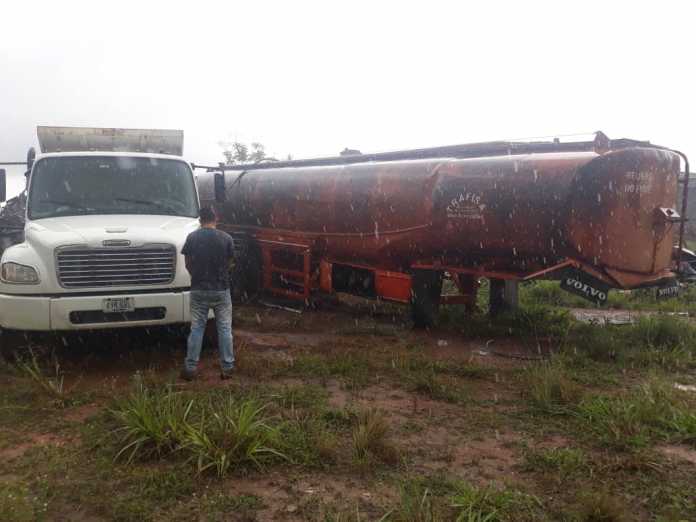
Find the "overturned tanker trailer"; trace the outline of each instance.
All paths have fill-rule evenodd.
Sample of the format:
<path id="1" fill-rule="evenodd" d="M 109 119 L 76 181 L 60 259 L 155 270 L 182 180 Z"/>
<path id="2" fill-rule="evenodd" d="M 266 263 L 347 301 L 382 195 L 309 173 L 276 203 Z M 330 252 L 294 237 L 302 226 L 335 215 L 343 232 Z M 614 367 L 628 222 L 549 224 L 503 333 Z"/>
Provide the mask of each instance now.
<path id="1" fill-rule="evenodd" d="M 680 172 L 680 153 L 635 140 L 610 140 L 599 132 L 591 142 L 497 142 L 384 153 L 231 166 L 207 167 L 197 178 L 201 203 L 217 207 L 223 229 L 234 235 L 249 252 L 237 278 L 247 293 L 260 290 L 307 301 L 317 292 L 345 292 L 411 304 L 416 325 L 431 325 L 441 302 L 474 306 L 479 277 L 490 278 L 492 312 L 505 307 L 505 287 L 515 289 L 514 283 L 541 277 L 562 279 L 562 286 L 600 303 L 606 300 L 609 288 L 627 289 L 663 285 L 674 277 L 672 252 L 675 241 L 681 246 L 686 195 L 677 211 L 676 195 Z M 444 276 L 453 279 L 460 294 L 441 296 Z"/>

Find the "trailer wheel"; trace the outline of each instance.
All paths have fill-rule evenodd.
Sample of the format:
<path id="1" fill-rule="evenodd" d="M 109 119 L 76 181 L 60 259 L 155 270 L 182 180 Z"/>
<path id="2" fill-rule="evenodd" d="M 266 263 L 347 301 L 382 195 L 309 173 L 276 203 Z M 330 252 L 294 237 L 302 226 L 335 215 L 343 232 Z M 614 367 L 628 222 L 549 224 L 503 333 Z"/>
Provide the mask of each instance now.
<path id="1" fill-rule="evenodd" d="M 428 270 L 415 270 L 412 276 L 411 303 L 413 323 L 416 328 L 426 328 L 434 326 L 436 323 L 439 307 L 443 281 L 443 273 L 438 271 Z"/>
<path id="2" fill-rule="evenodd" d="M 261 288 L 262 262 L 259 248 L 249 239 L 239 239 L 235 238 L 235 264 L 230 276 L 231 284 L 231 289 L 233 300 L 245 302 L 250 300 L 256 296 Z"/>

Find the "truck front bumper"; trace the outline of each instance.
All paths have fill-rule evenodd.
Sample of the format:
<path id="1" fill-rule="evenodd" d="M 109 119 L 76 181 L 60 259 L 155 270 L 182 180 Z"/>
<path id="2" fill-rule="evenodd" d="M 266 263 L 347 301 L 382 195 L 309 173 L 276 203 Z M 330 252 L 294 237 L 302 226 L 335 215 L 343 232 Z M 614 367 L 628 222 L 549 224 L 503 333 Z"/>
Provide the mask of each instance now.
<path id="1" fill-rule="evenodd" d="M 164 325 L 190 322 L 190 293 L 187 291 L 177 292 L 138 294 L 123 294 L 103 296 L 66 296 L 56 297 L 12 295 L 0 294 L 0 328 L 15 330 L 38 331 L 85 330 Z M 134 299 L 135 311 L 127 314 L 106 314 L 102 312 L 103 300 L 107 298 L 130 297 Z"/>

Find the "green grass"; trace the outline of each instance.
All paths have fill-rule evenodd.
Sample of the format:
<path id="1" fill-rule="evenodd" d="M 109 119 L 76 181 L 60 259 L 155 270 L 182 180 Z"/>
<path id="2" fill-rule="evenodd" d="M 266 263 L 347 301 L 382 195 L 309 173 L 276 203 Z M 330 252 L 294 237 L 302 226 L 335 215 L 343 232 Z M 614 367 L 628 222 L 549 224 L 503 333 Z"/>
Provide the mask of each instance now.
<path id="1" fill-rule="evenodd" d="M 555 474 L 560 482 L 578 473 L 588 469 L 588 458 L 583 450 L 576 448 L 567 448 L 561 447 L 536 450 L 530 450 L 525 455 L 524 469 L 527 471 L 536 471 L 547 474 Z"/>
<path id="2" fill-rule="evenodd" d="M 271 397 L 277 404 L 279 408 L 289 410 L 294 410 L 298 408 L 321 408 L 325 406 L 328 396 L 327 391 L 322 387 L 315 385 L 300 385 L 288 386 L 286 385 L 274 390 L 271 394 Z"/>
<path id="3" fill-rule="evenodd" d="M 559 358 L 534 364 L 525 369 L 522 375 L 523 394 L 527 397 L 533 409 L 543 413 L 557 415 L 570 414 L 580 401 L 583 394 L 582 388 L 569 377 L 570 372 L 563 363 L 563 359 Z"/>
<path id="4" fill-rule="evenodd" d="M 325 469 L 335 465 L 340 455 L 339 434 L 341 430 L 346 431 L 350 429 L 350 423 L 340 428 L 333 424 L 326 415 L 316 411 L 295 411 L 289 421 L 283 423 L 280 428 L 281 450 L 291 463 L 309 469 Z"/>
<path id="5" fill-rule="evenodd" d="M 0 520 L 18 522 L 29 522 L 44 519 L 46 514 L 47 506 L 46 500 L 43 495 L 39 496 L 32 492 L 26 484 L 15 481 L 9 482 L 4 480 L 0 482 Z"/>
<path id="6" fill-rule="evenodd" d="M 563 349 L 566 355 L 585 357 L 594 361 L 611 364 L 618 368 L 625 367 L 640 369 L 658 368 L 670 371 L 685 371 L 696 368 L 696 327 L 680 318 L 669 316 L 659 315 L 640 318 L 635 325 L 613 326 L 600 326 L 577 323 L 573 325 Z"/>
<path id="7" fill-rule="evenodd" d="M 295 359 L 290 369 L 291 375 L 300 375 L 306 377 L 310 376 L 320 378 L 325 380 L 329 378 L 339 378 L 350 388 L 360 388 L 365 386 L 371 381 L 374 367 L 373 363 L 366 353 L 357 350 L 347 351 L 341 350 L 324 354 L 302 354 Z"/>
<path id="8" fill-rule="evenodd" d="M 163 456 L 177 451 L 185 439 L 194 401 L 183 393 L 177 392 L 170 386 L 163 388 L 151 387 L 138 380 L 135 385 L 135 389 L 124 398 L 117 400 L 110 413 L 116 424 L 112 434 L 119 440 L 120 448 L 116 455 L 116 459 L 123 458 L 129 463 L 135 459 L 143 460 Z"/>
<path id="9" fill-rule="evenodd" d="M 492 486 L 476 486 L 466 482 L 439 475 L 403 481 L 400 486 L 400 499 L 398 504 L 384 515 L 381 520 L 392 522 L 485 522 L 534 521 L 539 520 L 541 504 L 536 497 L 511 488 Z"/>
<path id="10" fill-rule="evenodd" d="M 521 306 L 530 306 L 539 305 L 563 307 L 584 308 L 593 307 L 593 304 L 586 300 L 562 289 L 559 281 L 552 281 L 541 280 L 537 281 L 532 281 L 520 284 L 519 289 L 519 300 Z"/>
<path id="11" fill-rule="evenodd" d="M 265 413 L 266 406 L 260 405 L 251 399 L 241 401 L 233 396 L 227 396 L 222 399 L 209 403 L 201 413 L 199 422 L 184 422 L 184 429 L 178 446 L 188 457 L 190 461 L 195 462 L 198 473 L 203 473 L 213 469 L 220 478 L 239 467 L 247 467 L 251 465 L 258 469 L 263 469 L 268 462 L 283 460 L 287 458 L 281 451 L 280 430 Z"/>
<path id="12" fill-rule="evenodd" d="M 266 406 L 258 404 L 254 399 L 236 397 L 233 393 L 193 398 L 183 393 L 174 391 L 170 385 L 164 388 L 153 388 L 138 382 L 135 389 L 124 399 L 117 402 L 110 412 L 116 426 L 112 433 L 118 438 L 120 448 L 116 454 L 117 459 L 123 457 L 128 461 L 181 456 L 194 464 L 198 474 L 213 470 L 219 476 L 224 476 L 238 467 L 253 467 L 262 468 L 266 462 L 285 458 L 281 451 L 280 432 L 279 424 L 265 414 Z"/>
<path id="13" fill-rule="evenodd" d="M 333 350 L 289 349 L 289 364 L 250 369 L 230 384 L 207 380 L 192 385 L 167 382 L 163 371 L 149 379 L 137 378 L 133 388 L 95 388 L 94 406 L 106 408 L 82 421 L 71 419 L 74 409 L 56 408 L 56 400 L 29 375 L 10 365 L 0 370 L 1 451 L 50 434 L 46 445 L 31 447 L 6 463 L 7 472 L 0 473 L 0 520 L 40 520 L 88 518 L 123 521 L 150 520 L 253 520 L 267 517 L 321 521 L 496 521 L 689 520 L 696 506 L 692 464 L 661 453 L 661 444 L 696 445 L 696 395 L 674 389 L 673 382 L 696 383 L 693 377 L 694 330 L 685 320 L 659 315 L 630 326 L 599 327 L 577 323 L 567 316 L 539 310 L 502 318 L 505 328 L 493 324 L 488 331 L 515 340 L 519 332 L 531 350 L 540 342 L 561 351 L 540 363 L 478 356 L 475 363 L 456 353 L 450 361 L 431 356 L 421 339 L 354 338 Z M 503 461 L 484 458 L 468 467 L 451 448 L 494 436 L 499 431 Z M 440 407 L 416 408 L 420 395 L 449 403 Z M 377 385 L 351 394 L 335 390 L 334 379 L 349 387 Z M 53 379 L 51 360 L 37 353 L 37 366 Z M 392 400 L 406 402 L 401 412 Z M 608 495 L 598 493 L 610 484 Z"/>
<path id="14" fill-rule="evenodd" d="M 380 464 L 395 465 L 399 459 L 399 452 L 390 438 L 391 429 L 388 419 L 383 412 L 372 409 L 361 412 L 357 417 L 352 433 L 352 445 L 354 462 L 361 468 L 368 469 Z"/>
<path id="15" fill-rule="evenodd" d="M 70 390 L 65 387 L 64 380 L 64 376 L 59 363 L 55 357 L 52 358 L 52 376 L 41 367 L 37 358 L 31 349 L 29 359 L 21 359 L 15 364 L 19 373 L 28 376 L 32 381 L 40 390 L 55 401 L 55 403 L 61 406 L 67 406 L 70 402 Z"/>
<path id="16" fill-rule="evenodd" d="M 392 522 L 438 522 L 446 520 L 444 517 L 443 509 L 435 503 L 433 496 L 432 491 L 418 483 L 409 481 L 401 485 L 400 492 L 400 504 L 383 516 L 381 520 Z"/>
<path id="17" fill-rule="evenodd" d="M 569 522 L 627 522 L 633 519 L 628 509 L 614 496 L 607 492 L 597 493 L 588 493 L 584 492 L 580 494 L 579 499 L 568 517 Z"/>
<path id="18" fill-rule="evenodd" d="M 646 447 L 654 440 L 667 440 L 694 443 L 696 439 L 696 403 L 693 398 L 674 389 L 670 382 L 654 378 L 638 386 L 634 389 L 616 396 L 596 395 L 587 398 L 578 406 L 578 414 L 588 432 L 593 434 L 599 442 L 618 450 L 634 450 Z"/>
<path id="19" fill-rule="evenodd" d="M 493 487 L 477 487 L 467 484 L 463 484 L 451 499 L 451 504 L 457 511 L 457 521 L 476 522 L 495 522 L 509 520 L 523 520 L 533 516 L 540 503 L 536 497 L 511 489 L 497 489 Z"/>
<path id="20" fill-rule="evenodd" d="M 486 314 L 481 313 L 467 316 L 462 307 L 444 307 L 441 316 L 441 321 L 447 327 L 454 327 L 467 337 L 480 338 L 514 337 L 526 345 L 532 347 L 536 347 L 541 343 L 556 345 L 562 343 L 566 337 L 572 324 L 572 320 L 567 311 L 540 304 L 524 305 L 513 311 L 503 313 L 493 318 Z"/>

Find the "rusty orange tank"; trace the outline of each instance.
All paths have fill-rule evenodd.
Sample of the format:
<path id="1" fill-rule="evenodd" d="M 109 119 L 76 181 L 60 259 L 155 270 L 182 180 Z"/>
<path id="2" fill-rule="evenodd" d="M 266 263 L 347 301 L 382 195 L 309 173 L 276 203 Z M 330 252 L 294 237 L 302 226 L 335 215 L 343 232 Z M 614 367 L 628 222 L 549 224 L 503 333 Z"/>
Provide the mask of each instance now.
<path id="1" fill-rule="evenodd" d="M 671 150 L 632 140 L 609 140 L 599 132 L 594 142 L 550 143 L 499 142 L 355 156 L 213 168 L 197 176 L 201 203 L 215 205 L 221 218 L 221 227 L 246 242 L 251 254 L 244 277 L 249 287 L 306 300 L 316 291 L 343 291 L 413 304 L 416 324 L 430 324 L 440 302 L 473 303 L 478 278 L 517 281 L 549 276 L 564 277 L 566 285 L 602 303 L 609 288 L 633 288 L 656 285 L 672 277 L 672 251 L 681 221 L 676 202 L 681 157 Z M 456 280 L 461 296 L 440 298 L 443 274 Z"/>

